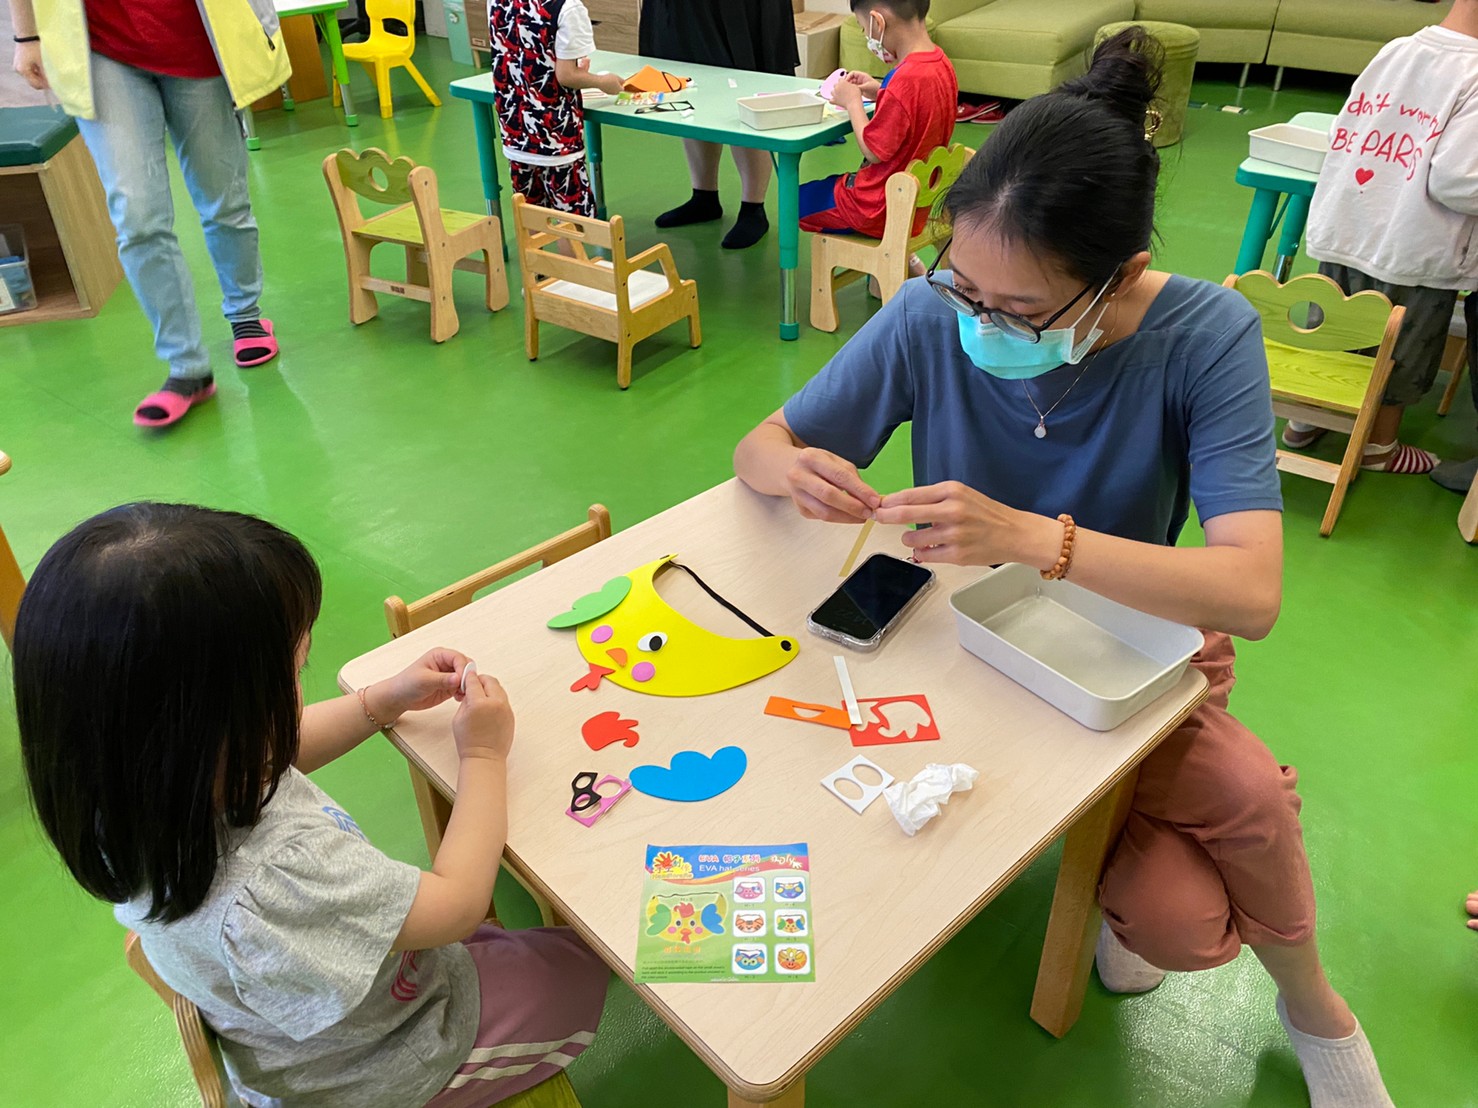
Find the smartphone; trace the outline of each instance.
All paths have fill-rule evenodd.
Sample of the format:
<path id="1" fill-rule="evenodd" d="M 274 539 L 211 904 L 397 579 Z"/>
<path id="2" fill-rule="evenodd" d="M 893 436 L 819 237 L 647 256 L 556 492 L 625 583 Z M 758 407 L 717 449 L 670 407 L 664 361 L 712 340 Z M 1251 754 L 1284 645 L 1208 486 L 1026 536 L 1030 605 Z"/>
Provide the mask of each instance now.
<path id="1" fill-rule="evenodd" d="M 876 650 L 883 639 L 934 584 L 934 573 L 920 565 L 884 554 L 874 554 L 853 571 L 838 589 L 810 614 L 807 626 L 813 633 L 860 651 Z"/>

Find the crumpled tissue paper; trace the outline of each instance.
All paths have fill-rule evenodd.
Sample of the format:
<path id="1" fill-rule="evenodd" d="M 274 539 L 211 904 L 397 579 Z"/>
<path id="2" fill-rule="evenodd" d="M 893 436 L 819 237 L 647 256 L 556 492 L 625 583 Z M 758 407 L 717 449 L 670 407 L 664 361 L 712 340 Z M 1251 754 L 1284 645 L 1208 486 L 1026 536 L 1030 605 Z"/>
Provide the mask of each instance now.
<path id="1" fill-rule="evenodd" d="M 896 820 L 905 833 L 911 837 L 930 820 L 939 814 L 941 806 L 947 802 L 953 793 L 970 790 L 979 776 L 979 772 L 966 764 L 958 763 L 950 765 L 930 764 L 908 781 L 895 783 L 884 789 L 884 796 Z"/>

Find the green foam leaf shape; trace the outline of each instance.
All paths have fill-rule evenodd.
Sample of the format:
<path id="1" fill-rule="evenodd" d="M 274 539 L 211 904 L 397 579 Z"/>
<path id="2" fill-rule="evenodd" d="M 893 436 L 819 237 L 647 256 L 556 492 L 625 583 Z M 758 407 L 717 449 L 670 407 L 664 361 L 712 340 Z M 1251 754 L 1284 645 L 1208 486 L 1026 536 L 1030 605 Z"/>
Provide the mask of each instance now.
<path id="1" fill-rule="evenodd" d="M 583 595 L 573 603 L 569 610 L 550 619 L 547 626 L 556 629 L 572 628 L 608 613 L 620 604 L 630 591 L 632 584 L 629 575 L 610 579 L 599 591 Z"/>

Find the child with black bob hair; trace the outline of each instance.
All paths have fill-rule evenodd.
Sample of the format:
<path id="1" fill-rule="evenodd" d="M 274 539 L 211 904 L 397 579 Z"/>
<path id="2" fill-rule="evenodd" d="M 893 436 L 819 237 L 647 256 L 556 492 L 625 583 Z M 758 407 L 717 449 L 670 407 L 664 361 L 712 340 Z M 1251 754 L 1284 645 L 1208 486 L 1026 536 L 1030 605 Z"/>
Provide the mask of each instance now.
<path id="1" fill-rule="evenodd" d="M 25 770 L 38 819 L 76 881 L 140 934 L 145 954 L 167 984 L 197 1005 L 221 1042 L 227 1072 L 246 1105 L 481 1108 L 549 1078 L 593 1040 L 609 977 L 603 964 L 566 928 L 507 932 L 483 925 L 506 835 L 506 775 L 515 722 L 503 689 L 455 650 L 433 649 L 396 676 L 346 696 L 304 707 L 299 677 L 323 594 L 318 568 L 299 540 L 257 517 L 190 506 L 138 503 L 115 508 L 80 524 L 45 554 L 23 597 L 13 638 L 15 695 Z M 460 758 L 457 797 L 442 845 L 429 872 L 388 858 L 370 845 L 351 817 L 305 776 L 407 713 L 450 700 L 461 703 L 451 724 Z"/>

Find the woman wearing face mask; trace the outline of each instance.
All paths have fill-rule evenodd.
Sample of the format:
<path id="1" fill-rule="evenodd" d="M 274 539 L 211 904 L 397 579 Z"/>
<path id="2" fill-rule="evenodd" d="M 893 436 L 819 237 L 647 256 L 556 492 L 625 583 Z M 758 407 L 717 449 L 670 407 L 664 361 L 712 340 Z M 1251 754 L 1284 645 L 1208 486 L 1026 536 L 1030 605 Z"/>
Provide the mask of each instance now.
<path id="1" fill-rule="evenodd" d="M 1144 131 L 1158 78 L 1154 43 L 1135 27 L 1100 45 L 1087 75 L 1019 106 L 994 132 L 947 197 L 953 271 L 909 282 L 811 382 L 739 443 L 735 472 L 757 492 L 791 497 L 803 515 L 831 521 L 929 525 L 903 535 L 916 560 L 985 566 L 1019 561 L 1144 611 L 1205 629 L 1205 645 L 1194 661 L 1211 682 L 1210 699 L 1144 761 L 1131 814 L 1099 888 L 1105 923 L 1096 953 L 1099 976 L 1113 992 L 1144 992 L 1158 985 L 1166 970 L 1192 971 L 1229 963 L 1247 943 L 1277 983 L 1279 1012 L 1303 1067 L 1314 1108 L 1390 1106 L 1368 1042 L 1347 1005 L 1327 982 L 1315 947 L 1313 889 L 1301 834 L 1295 774 L 1227 711 L 1234 655 L 1230 635 L 1261 639 L 1273 627 L 1281 601 L 1281 508 L 1268 375 L 1257 314 L 1234 291 L 1149 269 L 1158 158 Z M 916 488 L 881 496 L 859 476 L 899 425 L 911 421 Z M 1192 499 L 1205 530 L 1205 547 L 1175 547 Z"/>

